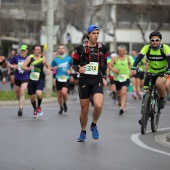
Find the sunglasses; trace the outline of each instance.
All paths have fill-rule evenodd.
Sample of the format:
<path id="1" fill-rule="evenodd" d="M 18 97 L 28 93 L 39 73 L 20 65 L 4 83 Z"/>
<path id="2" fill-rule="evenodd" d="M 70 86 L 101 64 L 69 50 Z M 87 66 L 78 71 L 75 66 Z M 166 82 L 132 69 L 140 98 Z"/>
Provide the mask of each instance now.
<path id="1" fill-rule="evenodd" d="M 152 39 L 149 41 L 154 42 L 159 42 L 161 40 L 159 39 Z"/>

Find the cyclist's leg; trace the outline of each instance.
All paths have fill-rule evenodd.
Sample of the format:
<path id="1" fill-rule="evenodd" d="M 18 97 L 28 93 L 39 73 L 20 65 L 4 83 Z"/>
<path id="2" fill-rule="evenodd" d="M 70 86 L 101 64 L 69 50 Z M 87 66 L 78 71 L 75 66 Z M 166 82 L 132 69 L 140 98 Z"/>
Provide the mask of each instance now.
<path id="1" fill-rule="evenodd" d="M 160 97 L 165 97 L 166 95 L 165 83 L 166 79 L 164 78 L 158 77 L 156 81 L 156 85 L 158 93 L 159 93 Z"/>
<path id="2" fill-rule="evenodd" d="M 165 85 L 167 96 L 167 100 L 170 101 L 170 78 L 167 78 L 166 81 Z"/>
<path id="3" fill-rule="evenodd" d="M 165 105 L 166 101 L 166 95 L 165 80 L 167 79 L 160 77 L 158 77 L 155 84 L 156 84 L 157 90 L 160 97 L 160 100 L 159 105 L 160 109 L 163 109 Z"/>

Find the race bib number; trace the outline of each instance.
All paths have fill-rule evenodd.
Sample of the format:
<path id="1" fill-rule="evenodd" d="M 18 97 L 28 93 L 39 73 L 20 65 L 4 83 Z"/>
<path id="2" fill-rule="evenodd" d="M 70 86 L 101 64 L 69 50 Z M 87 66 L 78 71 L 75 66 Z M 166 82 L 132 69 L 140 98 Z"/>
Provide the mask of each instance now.
<path id="1" fill-rule="evenodd" d="M 86 74 L 97 75 L 98 73 L 98 63 L 96 62 L 90 62 L 89 64 L 85 65 L 86 69 L 87 70 L 83 73 Z"/>
<path id="2" fill-rule="evenodd" d="M 19 71 L 22 70 L 21 68 L 24 62 L 18 62 L 18 69 Z"/>
<path id="3" fill-rule="evenodd" d="M 126 79 L 126 75 L 122 74 L 121 74 L 117 76 L 119 77 L 118 78 L 119 82 L 125 82 L 127 78 Z"/>
<path id="4" fill-rule="evenodd" d="M 39 72 L 31 72 L 30 74 L 30 78 L 31 80 L 35 80 L 35 81 L 39 80 L 40 74 Z"/>
<path id="5" fill-rule="evenodd" d="M 61 82 L 67 82 L 67 76 L 58 76 L 58 81 Z"/>

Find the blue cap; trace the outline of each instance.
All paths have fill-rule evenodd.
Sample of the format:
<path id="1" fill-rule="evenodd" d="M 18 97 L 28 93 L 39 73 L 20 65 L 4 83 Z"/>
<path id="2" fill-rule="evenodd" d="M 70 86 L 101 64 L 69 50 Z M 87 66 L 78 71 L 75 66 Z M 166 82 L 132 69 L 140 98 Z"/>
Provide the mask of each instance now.
<path id="1" fill-rule="evenodd" d="M 98 30 L 100 29 L 95 25 L 90 25 L 87 30 L 88 34 L 89 33 L 93 31 Z"/>

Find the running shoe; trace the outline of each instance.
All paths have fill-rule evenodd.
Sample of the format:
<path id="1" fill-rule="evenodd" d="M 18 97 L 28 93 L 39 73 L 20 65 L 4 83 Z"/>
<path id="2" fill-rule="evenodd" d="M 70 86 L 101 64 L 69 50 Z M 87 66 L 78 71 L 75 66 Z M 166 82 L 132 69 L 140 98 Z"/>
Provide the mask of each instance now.
<path id="1" fill-rule="evenodd" d="M 63 107 L 61 107 L 58 113 L 61 114 L 62 114 L 63 110 Z"/>
<path id="2" fill-rule="evenodd" d="M 134 94 L 132 95 L 133 99 L 136 99 L 138 97 Z"/>
<path id="3" fill-rule="evenodd" d="M 66 103 L 63 104 L 64 112 L 67 112 L 68 108 L 66 104 Z"/>
<path id="4" fill-rule="evenodd" d="M 37 109 L 37 113 L 39 116 L 43 115 L 43 113 L 41 107 L 38 107 Z"/>
<path id="5" fill-rule="evenodd" d="M 119 115 L 122 115 L 124 112 L 125 111 L 121 108 L 119 111 Z"/>
<path id="6" fill-rule="evenodd" d="M 33 113 L 33 118 L 38 118 L 37 112 L 36 109 Z"/>
<path id="7" fill-rule="evenodd" d="M 98 139 L 99 137 L 99 133 L 97 129 L 97 126 L 94 126 L 89 129 L 91 130 L 93 139 Z"/>
<path id="8" fill-rule="evenodd" d="M 79 137 L 77 138 L 77 142 L 84 142 L 86 138 L 86 136 L 85 132 L 81 132 Z"/>
<path id="9" fill-rule="evenodd" d="M 21 108 L 19 108 L 18 112 L 18 116 L 22 116 L 23 113 Z"/>

